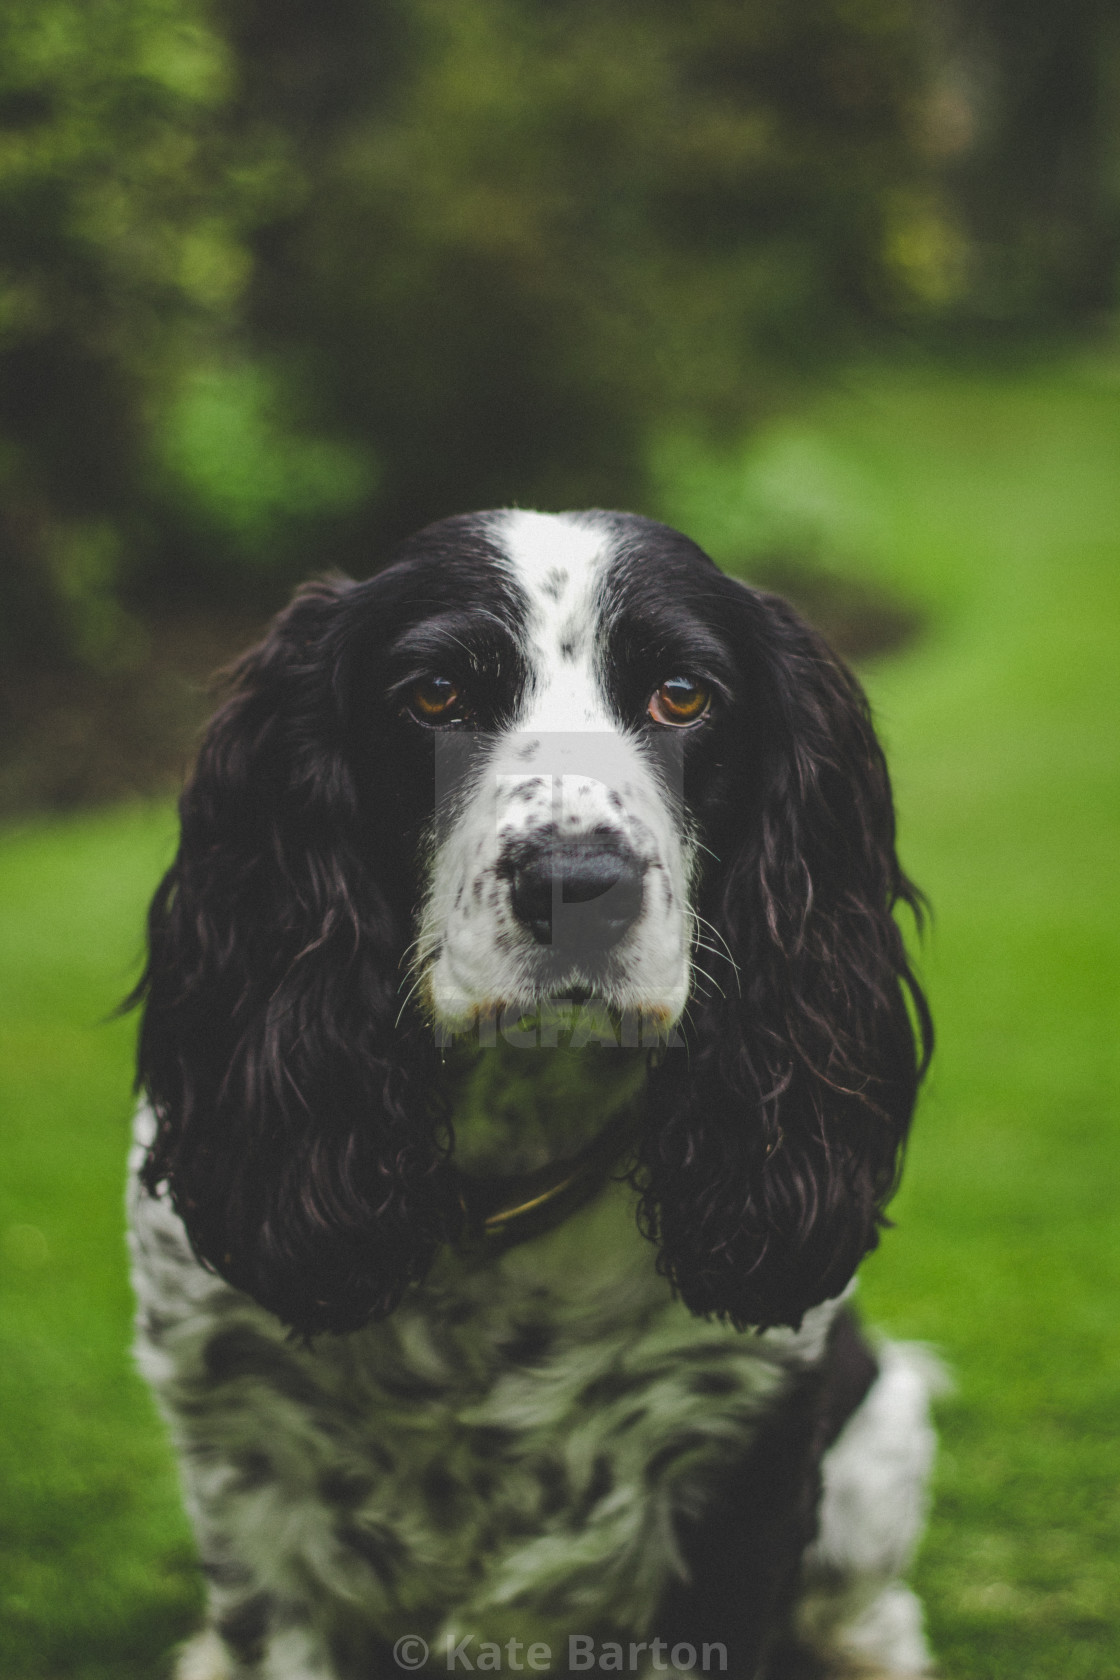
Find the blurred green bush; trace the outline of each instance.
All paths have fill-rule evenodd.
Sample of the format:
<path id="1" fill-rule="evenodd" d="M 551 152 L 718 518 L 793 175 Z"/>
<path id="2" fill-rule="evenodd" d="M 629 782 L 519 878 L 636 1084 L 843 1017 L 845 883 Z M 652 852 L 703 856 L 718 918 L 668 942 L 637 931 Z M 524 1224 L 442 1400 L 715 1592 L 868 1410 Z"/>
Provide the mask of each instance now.
<path id="1" fill-rule="evenodd" d="M 988 0 L 956 11 L 948 0 L 693 0 L 318 0 L 8 0 L 0 12 L 0 660 L 0 710 L 28 667 L 118 670 L 142 658 L 138 621 L 156 611 L 272 608 L 297 576 L 334 563 L 371 571 L 389 538 L 444 512 L 503 502 L 654 504 L 646 472 L 651 433 L 738 434 L 801 376 L 875 323 L 1075 320 L 1107 303 L 1117 264 L 1116 122 L 1105 96 L 1117 77 L 1117 29 L 1105 0 L 1046 10 L 1038 0 Z"/>

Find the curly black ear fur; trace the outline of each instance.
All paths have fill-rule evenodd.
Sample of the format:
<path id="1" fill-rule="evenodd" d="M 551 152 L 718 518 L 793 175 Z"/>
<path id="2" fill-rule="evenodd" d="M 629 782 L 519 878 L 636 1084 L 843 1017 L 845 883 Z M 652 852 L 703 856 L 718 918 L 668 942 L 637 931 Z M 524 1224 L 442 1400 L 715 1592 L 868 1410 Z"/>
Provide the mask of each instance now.
<path id="1" fill-rule="evenodd" d="M 784 601 L 724 581 L 743 695 L 718 772 L 719 796 L 700 816 L 720 865 L 712 867 L 699 906 L 718 933 L 703 956 L 716 988 L 693 1005 L 685 1028 L 689 1055 L 669 1055 L 651 1085 L 653 1113 L 638 1172 L 643 1229 L 660 1244 L 659 1266 L 691 1310 L 746 1326 L 797 1325 L 808 1308 L 839 1293 L 877 1239 L 885 1205 L 895 1186 L 917 1088 L 933 1045 L 930 1018 L 891 911 L 901 900 L 921 919 L 922 899 L 899 868 L 889 776 L 857 679 Z"/>
<path id="2" fill-rule="evenodd" d="M 386 779 L 353 773 L 377 733 L 374 719 L 358 730 L 352 710 L 354 645 L 365 627 L 367 665 L 376 625 L 378 579 L 371 584 L 332 582 L 308 586 L 234 671 L 231 693 L 211 723 L 181 802 L 182 844 L 150 907 L 148 966 L 130 1002 L 144 1002 L 137 1080 L 152 1101 L 159 1127 L 142 1176 L 150 1192 L 165 1182 L 201 1260 L 301 1332 L 349 1330 L 391 1311 L 410 1281 L 424 1274 L 444 1233 L 446 1208 L 439 1119 L 433 1104 L 432 1040 L 408 1014 L 398 1028 L 398 983 L 411 899 L 398 829 L 360 790 Z"/>

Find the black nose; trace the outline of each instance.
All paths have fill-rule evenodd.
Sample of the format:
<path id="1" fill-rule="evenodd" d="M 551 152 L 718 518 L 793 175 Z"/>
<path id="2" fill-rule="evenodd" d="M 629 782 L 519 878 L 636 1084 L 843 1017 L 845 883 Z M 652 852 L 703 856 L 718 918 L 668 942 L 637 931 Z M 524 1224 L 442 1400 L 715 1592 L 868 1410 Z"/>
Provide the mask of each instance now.
<path id="1" fill-rule="evenodd" d="M 633 853 L 613 838 L 588 837 L 538 846 L 517 860 L 511 874 L 511 900 L 514 913 L 538 943 L 562 946 L 569 952 L 600 950 L 616 944 L 640 913 L 643 890 L 643 866 Z"/>

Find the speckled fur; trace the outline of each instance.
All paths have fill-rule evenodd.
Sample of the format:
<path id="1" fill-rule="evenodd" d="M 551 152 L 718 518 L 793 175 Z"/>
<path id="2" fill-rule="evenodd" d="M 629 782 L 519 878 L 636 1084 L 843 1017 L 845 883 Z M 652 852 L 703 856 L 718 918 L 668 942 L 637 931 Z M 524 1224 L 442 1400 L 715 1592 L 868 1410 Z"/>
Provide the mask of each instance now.
<path id="1" fill-rule="evenodd" d="M 272 1316 L 199 1266 L 167 1201 L 135 1194 L 131 1209 L 141 1368 L 160 1400 L 181 1456 L 185 1492 L 209 1586 L 213 1634 L 184 1657 L 183 1680 L 215 1680 L 223 1671 L 286 1680 L 395 1674 L 389 1647 L 404 1633 L 421 1634 L 438 1654 L 471 1633 L 479 1640 L 539 1639 L 562 1651 L 570 1633 L 593 1629 L 626 1640 L 648 1634 L 662 1593 L 681 1569 L 674 1524 L 703 1510 L 728 1462 L 745 1453 L 762 1420 L 800 1373 L 819 1360 L 837 1302 L 810 1311 L 801 1330 L 747 1336 L 694 1318 L 673 1300 L 634 1228 L 632 1191 L 620 1182 L 549 1236 L 480 1263 L 449 1254 L 389 1321 L 352 1335 L 295 1343 Z M 877 1458 L 874 1441 L 832 1453 L 858 1481 L 860 1460 L 893 1517 L 875 1556 L 847 1573 L 854 1621 L 887 1588 L 910 1608 L 904 1640 L 890 1631 L 905 1673 L 923 1673 L 926 1659 L 917 1603 L 896 1580 L 920 1527 L 928 1442 L 922 1381 L 909 1397 L 919 1448 L 904 1464 Z M 818 1547 L 819 1575 L 836 1605 L 849 1542 L 841 1513 Z M 819 1589 L 802 1622 L 822 1650 L 845 1650 L 844 1614 L 822 1615 Z"/>

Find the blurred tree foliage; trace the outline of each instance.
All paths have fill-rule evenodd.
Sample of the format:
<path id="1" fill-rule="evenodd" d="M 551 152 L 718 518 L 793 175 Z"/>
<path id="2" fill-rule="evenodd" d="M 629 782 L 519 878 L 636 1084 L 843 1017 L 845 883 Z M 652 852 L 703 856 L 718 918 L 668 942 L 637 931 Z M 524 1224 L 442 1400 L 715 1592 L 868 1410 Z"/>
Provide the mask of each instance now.
<path id="1" fill-rule="evenodd" d="M 640 499 L 644 432 L 670 414 L 740 428 L 789 366 L 805 362 L 869 308 L 884 286 L 883 204 L 914 167 L 913 110 L 922 88 L 922 57 L 910 0 L 800 0 L 789 6 L 709 0 L 684 8 L 659 0 L 305 0 L 10 0 L 0 17 L 0 461 L 5 651 L 112 661 L 128 653 L 122 604 L 272 594 L 311 564 L 375 564 L 378 544 L 413 523 L 465 506 L 515 499 L 556 503 Z"/>
<path id="2" fill-rule="evenodd" d="M 984 0 L 976 16 L 922 0 L 455 0 L 0 0 L 0 659 L 111 668 L 137 659 L 144 616 L 207 602 L 273 606 L 294 577 L 334 562 L 372 570 L 387 540 L 432 516 L 485 503 L 643 503 L 646 441 L 654 428 L 738 433 L 796 376 L 877 320 L 963 317 L 990 284 L 975 252 L 1011 246 L 1044 197 L 1032 279 L 1010 313 L 1072 316 L 1111 295 L 1116 224 L 1115 153 L 1095 47 L 1112 38 L 1106 0 L 1047 10 L 1039 0 Z M 989 98 L 983 65 L 1017 65 Z"/>
<path id="3" fill-rule="evenodd" d="M 8 3 L 0 15 L 0 653 L 11 661 L 35 648 L 44 657 L 112 658 L 123 631 L 117 595 L 125 550 L 141 544 L 146 407 L 175 369 L 200 321 L 227 319 L 248 276 L 243 214 L 232 179 L 210 140 L 210 129 L 231 94 L 230 56 L 190 0 L 40 0 L 34 7 Z"/>
<path id="4" fill-rule="evenodd" d="M 653 418 L 673 416 L 742 428 L 779 370 L 806 363 L 882 290 L 884 201 L 916 167 L 909 129 L 923 83 L 922 59 L 909 0 L 801 0 L 783 7 L 750 0 L 474 0 L 454 6 L 430 0 L 375 6 L 343 0 L 318 5 L 229 0 L 231 38 L 244 72 L 241 109 L 249 123 L 271 123 L 303 164 L 306 198 L 258 239 L 250 316 L 259 341 L 301 368 L 302 386 L 372 444 L 382 475 L 373 529 L 391 533 L 456 508 L 532 498 L 553 506 L 640 498 L 643 434 Z"/>

